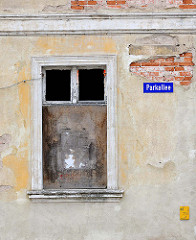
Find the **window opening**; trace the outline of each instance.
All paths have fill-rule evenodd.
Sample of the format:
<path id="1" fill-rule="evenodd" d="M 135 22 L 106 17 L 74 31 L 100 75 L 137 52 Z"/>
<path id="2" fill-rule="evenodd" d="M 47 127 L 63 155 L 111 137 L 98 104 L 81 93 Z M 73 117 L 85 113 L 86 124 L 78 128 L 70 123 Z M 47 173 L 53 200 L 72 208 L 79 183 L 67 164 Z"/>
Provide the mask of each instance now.
<path id="1" fill-rule="evenodd" d="M 80 69 L 79 72 L 79 101 L 89 101 L 104 100 L 104 70 L 102 69 Z"/>
<path id="2" fill-rule="evenodd" d="M 105 102 L 105 72 L 104 68 L 91 68 L 88 65 L 87 68 L 74 66 L 68 70 L 63 66 L 61 71 L 55 67 L 52 69 L 47 68 L 42 72 L 46 72 L 43 82 L 43 105 L 42 109 L 43 153 L 43 185 L 44 189 L 57 189 L 102 188 L 107 188 L 107 106 Z M 101 102 L 103 104 L 97 104 Z"/>
<path id="3" fill-rule="evenodd" d="M 31 190 L 27 192 L 29 198 L 35 201 L 95 201 L 119 201 L 123 196 L 123 190 L 118 190 L 118 176 L 117 127 L 116 109 L 117 87 L 117 56 L 108 54 L 104 56 L 100 55 L 86 56 L 66 56 L 36 57 L 32 58 L 32 78 L 36 79 L 43 75 L 43 81 L 32 81 L 32 104 L 31 108 L 32 112 L 32 126 L 31 163 L 32 173 Z M 104 81 L 104 100 L 88 101 L 79 101 L 79 69 L 107 69 L 107 75 Z M 46 101 L 46 70 L 70 70 L 71 74 L 71 94 L 70 101 Z M 67 158 L 57 158 L 61 161 L 52 160 L 48 168 L 47 176 L 44 176 L 46 169 L 46 163 L 50 161 L 45 157 L 48 150 L 50 157 L 56 151 L 61 148 L 61 142 L 66 142 L 64 151 L 74 151 L 74 148 L 69 148 L 75 140 L 76 139 L 75 149 L 80 149 L 81 144 L 86 150 L 84 153 L 85 158 L 89 156 L 92 164 L 87 164 L 76 161 L 73 170 L 72 156 Z M 95 155 L 92 150 L 88 151 L 95 143 L 93 136 L 99 136 L 95 142 L 104 146 L 108 153 L 98 154 L 98 156 L 107 156 L 107 158 L 99 158 L 106 162 L 102 165 L 101 163 L 97 164 L 101 172 L 106 172 L 105 179 L 95 186 L 93 182 L 97 181 L 100 175 L 95 173 L 94 169 L 95 165 L 93 159 Z M 72 172 L 70 180 L 73 184 L 70 188 L 65 186 L 63 180 L 67 176 L 59 173 L 51 180 L 48 183 L 52 185 L 47 185 L 48 177 L 56 167 L 66 162 L 62 167 Z M 78 186 L 80 179 L 77 180 L 78 175 L 74 171 L 85 171 L 85 166 L 93 170 L 88 171 L 88 177 L 96 175 L 95 179 L 90 181 L 89 188 Z M 99 135 L 93 135 L 103 126 L 106 130 Z M 62 185 L 56 184 L 59 176 L 62 178 Z M 66 117 L 73 115 L 66 124 Z M 50 147 L 54 147 L 56 143 L 57 148 L 49 151 Z M 85 120 L 87 127 L 82 126 Z M 80 111 L 83 113 L 82 122 Z M 73 132 L 70 138 L 66 137 Z M 73 176 L 77 178 L 72 182 Z M 103 171 L 101 166 L 106 166 Z M 90 116 L 92 112 L 95 116 Z M 52 135 L 59 132 L 61 134 Z M 75 126 L 72 130 L 71 125 Z M 104 71 L 104 76 L 106 75 L 106 71 Z M 56 129 L 52 127 L 57 125 Z M 107 139 L 102 142 L 103 138 Z M 46 152 L 43 147 L 46 147 Z"/>
<path id="4" fill-rule="evenodd" d="M 71 71 L 69 70 L 46 70 L 46 90 L 45 97 L 46 101 L 70 101 L 70 95 Z"/>

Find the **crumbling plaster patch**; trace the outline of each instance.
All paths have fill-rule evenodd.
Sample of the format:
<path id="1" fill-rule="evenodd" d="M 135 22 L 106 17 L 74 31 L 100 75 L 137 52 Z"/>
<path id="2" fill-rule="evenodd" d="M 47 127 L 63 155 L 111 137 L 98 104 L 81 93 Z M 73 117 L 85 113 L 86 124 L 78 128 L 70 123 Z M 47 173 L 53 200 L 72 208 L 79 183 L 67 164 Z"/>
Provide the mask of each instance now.
<path id="1" fill-rule="evenodd" d="M 143 37 L 141 36 L 136 38 L 129 46 L 129 54 L 132 55 L 136 55 L 130 51 L 136 47 L 140 47 L 140 51 L 137 52 L 138 57 L 147 59 L 149 58 L 163 56 L 172 56 L 179 55 L 184 52 L 192 52 L 193 56 L 195 55 L 195 49 L 193 36 L 188 36 L 179 38 L 179 36 L 166 34 L 166 35 L 161 34 L 161 35 L 157 34 L 154 34 Z M 149 50 L 148 54 L 144 51 L 142 51 L 146 48 L 150 49 Z M 161 49 L 161 52 L 156 51 L 156 47 L 160 51 Z M 175 51 L 171 53 L 172 47 Z"/>
<path id="2" fill-rule="evenodd" d="M 178 37 L 169 35 L 153 35 L 141 38 L 138 38 L 135 42 L 136 44 L 129 45 L 129 54 L 135 56 L 139 57 L 139 61 L 132 62 L 130 66 L 130 71 L 137 75 L 141 76 L 146 79 L 152 81 L 158 82 L 165 81 L 173 81 L 177 85 L 181 85 L 185 86 L 189 85 L 193 76 L 193 67 L 194 65 L 193 60 L 195 52 L 191 42 L 186 42 L 184 43 L 179 41 Z M 180 52 L 183 50 L 187 50 L 186 52 Z"/>
<path id="3" fill-rule="evenodd" d="M 157 35 L 152 35 L 143 37 L 139 37 L 138 39 L 138 36 L 134 42 L 135 44 L 142 45 L 174 45 L 178 44 L 179 40 L 177 36 L 165 35 L 159 35 L 155 34 Z"/>
<path id="4" fill-rule="evenodd" d="M 70 7 L 70 4 L 66 4 L 68 5 L 48 5 L 44 6 L 44 9 L 43 7 L 42 12 L 61 12 L 59 13 L 67 11 Z"/>
<path id="5" fill-rule="evenodd" d="M 193 60 L 193 56 L 192 53 L 188 52 L 187 53 L 183 53 L 178 56 L 163 58 L 164 57 L 159 57 L 151 58 L 145 61 L 132 62 L 130 65 L 130 71 L 135 74 L 143 77 L 149 80 L 156 82 L 172 81 L 173 82 L 177 85 L 181 85 L 186 86 L 190 84 L 193 77 L 193 66 L 195 65 L 192 60 Z"/>

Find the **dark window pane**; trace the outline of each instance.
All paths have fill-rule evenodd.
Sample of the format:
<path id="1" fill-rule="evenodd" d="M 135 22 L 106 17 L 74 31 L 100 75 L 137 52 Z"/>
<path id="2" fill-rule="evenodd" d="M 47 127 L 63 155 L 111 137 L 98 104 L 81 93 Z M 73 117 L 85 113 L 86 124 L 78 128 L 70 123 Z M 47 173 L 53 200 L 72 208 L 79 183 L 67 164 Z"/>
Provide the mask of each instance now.
<path id="1" fill-rule="evenodd" d="M 82 101 L 89 101 L 104 100 L 104 70 L 102 69 L 94 69 L 86 70 L 88 69 L 82 70 L 79 70 L 79 100 Z"/>
<path id="2" fill-rule="evenodd" d="M 70 101 L 70 81 L 71 83 L 70 76 L 70 70 L 47 70 L 46 73 L 46 101 Z"/>

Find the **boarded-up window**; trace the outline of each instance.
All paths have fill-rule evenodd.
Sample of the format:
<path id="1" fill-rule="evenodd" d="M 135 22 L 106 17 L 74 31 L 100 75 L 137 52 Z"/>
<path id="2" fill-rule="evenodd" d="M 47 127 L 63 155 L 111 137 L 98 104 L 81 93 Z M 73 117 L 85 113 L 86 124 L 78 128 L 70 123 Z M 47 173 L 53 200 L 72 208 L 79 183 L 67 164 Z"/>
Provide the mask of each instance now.
<path id="1" fill-rule="evenodd" d="M 93 68 L 85 69 L 81 67 L 77 69 L 75 67 L 70 69 L 58 70 L 46 69 L 43 90 L 43 168 L 44 172 L 43 177 L 44 189 L 90 188 L 107 188 L 107 110 L 105 92 L 105 70 L 102 68 Z M 60 98 L 57 93 L 59 81 L 61 85 Z M 52 96 L 52 87 L 49 91 L 48 83 L 53 87 L 55 94 Z"/>

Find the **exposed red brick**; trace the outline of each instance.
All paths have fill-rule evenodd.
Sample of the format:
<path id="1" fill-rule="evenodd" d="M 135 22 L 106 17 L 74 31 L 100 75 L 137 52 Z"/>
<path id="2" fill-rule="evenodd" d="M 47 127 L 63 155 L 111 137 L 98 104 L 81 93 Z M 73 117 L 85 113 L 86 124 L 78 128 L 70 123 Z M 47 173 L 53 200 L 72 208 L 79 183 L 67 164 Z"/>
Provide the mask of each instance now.
<path id="1" fill-rule="evenodd" d="M 183 81 L 179 83 L 182 85 L 190 85 L 190 82 L 188 81 Z"/>
<path id="2" fill-rule="evenodd" d="M 82 6 L 87 4 L 87 1 L 72 1 L 71 4 L 73 5 Z"/>
<path id="3" fill-rule="evenodd" d="M 107 1 L 107 4 L 110 5 L 115 5 L 116 3 L 116 1 Z"/>
<path id="4" fill-rule="evenodd" d="M 192 76 L 192 73 L 190 72 L 180 72 L 180 76 Z"/>
<path id="5" fill-rule="evenodd" d="M 184 71 L 184 67 L 177 67 L 176 65 L 175 70 L 176 71 Z"/>
<path id="6" fill-rule="evenodd" d="M 177 62 L 176 65 L 181 66 L 194 66 L 194 63 L 192 62 Z"/>
<path id="7" fill-rule="evenodd" d="M 192 62 L 192 58 L 188 57 L 190 58 L 184 58 L 184 61 L 187 62 Z"/>
<path id="8" fill-rule="evenodd" d="M 83 6 L 79 6 L 75 5 L 73 6 L 72 4 L 71 8 L 75 10 L 81 10 L 85 8 Z"/>
<path id="9" fill-rule="evenodd" d="M 122 0 L 119 1 L 117 0 L 117 5 L 121 4 L 119 5 L 123 4 L 126 4 L 126 1 L 120 1 Z"/>
<path id="10" fill-rule="evenodd" d="M 184 85 L 187 85 L 191 83 L 191 80 L 193 76 L 193 68 L 194 64 L 192 60 L 192 53 L 184 53 L 177 57 L 161 58 L 144 61 L 132 62 L 130 65 L 130 71 L 135 74 L 141 76 L 142 76 L 152 81 L 172 81 L 185 82 Z"/>
<path id="11" fill-rule="evenodd" d="M 191 81 L 192 79 L 192 77 L 186 77 L 182 80 L 187 81 Z"/>
<path id="12" fill-rule="evenodd" d="M 92 0 L 88 1 L 84 0 L 86 1 L 82 1 L 74 0 L 76 1 L 71 1 L 71 8 L 76 10 L 80 10 L 84 9 L 84 7 L 88 6 L 92 6 L 97 4 L 97 1 Z"/>
<path id="13" fill-rule="evenodd" d="M 97 1 L 88 1 L 88 5 L 96 5 L 97 3 Z"/>
<path id="14" fill-rule="evenodd" d="M 182 9 L 196 9 L 196 5 L 180 5 L 179 8 Z"/>
<path id="15" fill-rule="evenodd" d="M 193 3 L 192 0 L 183 0 L 183 4 L 192 4 Z"/>
<path id="16" fill-rule="evenodd" d="M 183 57 L 191 57 L 192 59 L 192 53 L 184 53 L 179 56 Z"/>
<path id="17" fill-rule="evenodd" d="M 174 67 L 165 67 L 165 70 L 168 71 L 174 71 Z"/>

